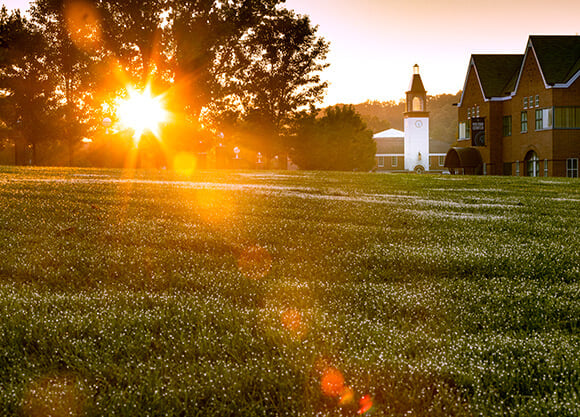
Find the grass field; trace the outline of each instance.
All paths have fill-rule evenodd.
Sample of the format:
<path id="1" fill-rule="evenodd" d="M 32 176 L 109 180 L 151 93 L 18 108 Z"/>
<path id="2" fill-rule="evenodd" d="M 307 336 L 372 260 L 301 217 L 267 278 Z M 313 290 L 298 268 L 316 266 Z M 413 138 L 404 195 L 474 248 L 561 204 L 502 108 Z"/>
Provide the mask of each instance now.
<path id="1" fill-rule="evenodd" d="M 0 168 L 0 415 L 41 416 L 327 416 L 363 414 L 377 416 L 580 416 L 580 184 L 578 180 L 552 179 L 283 172 L 199 172 L 187 178 L 160 172 Z"/>

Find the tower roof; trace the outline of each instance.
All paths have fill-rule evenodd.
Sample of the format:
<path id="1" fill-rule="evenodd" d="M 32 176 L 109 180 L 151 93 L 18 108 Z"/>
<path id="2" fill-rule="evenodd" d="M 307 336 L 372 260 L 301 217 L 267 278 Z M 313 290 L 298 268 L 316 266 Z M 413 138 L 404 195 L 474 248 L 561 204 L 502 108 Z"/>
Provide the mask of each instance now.
<path id="1" fill-rule="evenodd" d="M 426 91 L 423 84 L 419 71 L 419 67 L 417 64 L 413 66 L 414 72 L 409 89 L 410 90 L 406 93 L 411 93 L 426 94 Z"/>

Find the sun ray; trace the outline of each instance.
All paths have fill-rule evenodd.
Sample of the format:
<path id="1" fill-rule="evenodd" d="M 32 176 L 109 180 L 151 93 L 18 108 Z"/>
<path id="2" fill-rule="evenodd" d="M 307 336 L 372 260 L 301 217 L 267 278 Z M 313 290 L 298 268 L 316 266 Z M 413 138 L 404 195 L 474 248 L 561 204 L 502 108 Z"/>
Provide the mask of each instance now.
<path id="1" fill-rule="evenodd" d="M 162 95 L 154 96 L 149 85 L 142 91 L 138 91 L 128 86 L 127 91 L 128 97 L 117 101 L 117 116 L 122 127 L 126 129 L 132 129 L 134 132 L 133 139 L 137 145 L 145 132 L 150 132 L 158 138 L 160 137 L 161 125 L 169 120 L 169 112 L 165 109 L 164 96 Z"/>

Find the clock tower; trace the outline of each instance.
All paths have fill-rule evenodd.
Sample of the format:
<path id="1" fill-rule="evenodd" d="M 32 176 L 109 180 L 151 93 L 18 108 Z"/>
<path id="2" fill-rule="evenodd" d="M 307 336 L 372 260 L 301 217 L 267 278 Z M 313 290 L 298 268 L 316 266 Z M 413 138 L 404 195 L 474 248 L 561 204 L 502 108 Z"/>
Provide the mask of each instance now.
<path id="1" fill-rule="evenodd" d="M 422 173 L 429 170 L 429 114 L 426 107 L 427 99 L 427 94 L 422 82 L 419 72 L 419 65 L 413 66 L 413 75 L 409 91 L 406 92 L 406 110 L 404 114 L 404 166 L 406 171 L 414 171 L 418 173 Z"/>

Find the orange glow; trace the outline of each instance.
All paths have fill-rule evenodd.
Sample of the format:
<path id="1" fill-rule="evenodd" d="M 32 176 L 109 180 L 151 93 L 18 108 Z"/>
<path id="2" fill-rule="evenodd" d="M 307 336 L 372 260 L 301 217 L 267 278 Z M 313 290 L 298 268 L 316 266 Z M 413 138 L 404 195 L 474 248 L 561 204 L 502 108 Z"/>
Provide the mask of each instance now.
<path id="1" fill-rule="evenodd" d="M 149 85 L 142 91 L 138 91 L 130 87 L 127 87 L 128 97 L 117 101 L 117 115 L 123 128 L 135 130 L 133 137 L 136 144 L 144 134 L 147 130 L 159 138 L 161 124 L 169 120 L 169 114 L 164 105 L 163 100 L 163 96 L 153 96 Z"/>
<path id="2" fill-rule="evenodd" d="M 342 374 L 338 369 L 332 367 L 328 367 L 323 373 L 321 379 L 321 388 L 323 393 L 328 396 L 333 397 L 339 397 L 345 392 L 345 388 L 344 384 L 345 380 Z"/>
<path id="3" fill-rule="evenodd" d="M 353 390 L 349 387 L 345 387 L 342 392 L 340 396 L 339 404 L 342 405 L 346 405 L 352 403 L 354 400 L 354 394 Z"/>
<path id="4" fill-rule="evenodd" d="M 30 385 L 24 394 L 22 406 L 22 413 L 27 416 L 33 417 L 56 416 L 80 416 L 84 414 L 85 398 L 78 379 L 71 375 L 44 377 L 30 384 Z"/>
<path id="5" fill-rule="evenodd" d="M 270 254 L 266 249 L 256 245 L 254 245 L 245 249 L 238 258 L 238 267 L 245 276 L 251 279 L 260 279 L 266 276 L 271 269 L 272 261 Z"/>
<path id="6" fill-rule="evenodd" d="M 97 50 L 101 43 L 101 29 L 99 13 L 93 5 L 86 1 L 80 0 L 65 3 L 64 14 L 67 31 L 74 44 L 81 49 L 91 51 Z"/>
<path id="7" fill-rule="evenodd" d="M 191 176 L 195 171 L 196 166 L 197 162 L 195 156 L 190 153 L 183 152 L 176 155 L 173 162 L 173 169 L 180 174 L 188 176 Z"/>
<path id="8" fill-rule="evenodd" d="M 300 312 L 294 309 L 288 309 L 282 313 L 281 318 L 282 323 L 285 328 L 292 331 L 296 331 L 300 330 L 302 323 L 302 316 Z"/>
<path id="9" fill-rule="evenodd" d="M 192 193 L 184 193 L 184 198 L 191 202 L 191 206 L 199 217 L 204 221 L 209 223 L 216 227 L 221 225 L 231 217 L 235 211 L 235 206 L 233 202 L 224 191 L 209 188 L 207 189 L 194 190 Z M 186 156 L 184 159 L 188 159 Z"/>
<path id="10" fill-rule="evenodd" d="M 373 405 L 373 401 L 370 395 L 364 395 L 359 401 L 359 405 L 360 407 L 357 413 L 359 414 L 363 414 L 367 412 L 371 409 Z"/>

